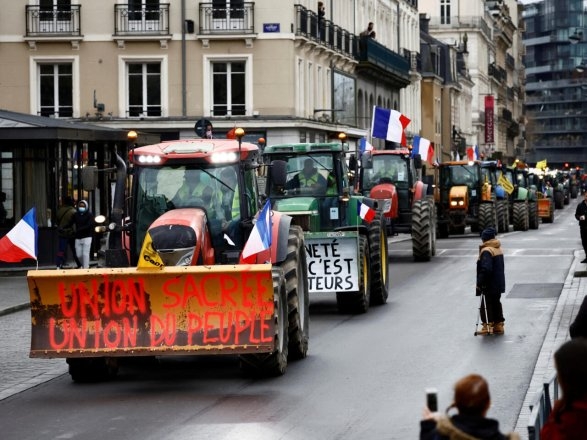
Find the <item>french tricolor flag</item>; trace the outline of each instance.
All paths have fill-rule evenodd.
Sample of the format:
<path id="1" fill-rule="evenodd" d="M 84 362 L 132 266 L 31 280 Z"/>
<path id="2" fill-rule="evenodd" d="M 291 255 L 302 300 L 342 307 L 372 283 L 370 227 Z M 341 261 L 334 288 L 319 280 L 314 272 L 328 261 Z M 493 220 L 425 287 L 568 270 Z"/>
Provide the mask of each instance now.
<path id="1" fill-rule="evenodd" d="M 271 238 L 272 229 L 271 214 L 271 206 L 268 198 L 259 216 L 247 241 L 244 246 L 241 257 L 241 261 L 247 263 L 251 262 L 249 258 L 265 250 L 270 248 L 272 239 Z"/>
<path id="2" fill-rule="evenodd" d="M 414 136 L 413 140 L 412 157 L 415 157 L 418 153 L 422 159 L 432 164 L 434 159 L 434 147 L 430 140 L 423 138 L 419 136 Z"/>
<path id="3" fill-rule="evenodd" d="M 369 223 L 375 218 L 376 212 L 376 211 L 365 204 L 358 202 L 358 213 L 359 217 Z"/>
<path id="4" fill-rule="evenodd" d="M 37 242 L 38 230 L 35 218 L 35 208 L 31 208 L 25 215 L 5 236 L 0 239 L 0 260 L 6 262 L 19 262 L 26 259 L 32 259 L 37 260 Z"/>
<path id="5" fill-rule="evenodd" d="M 478 146 L 477 145 L 473 146 L 467 147 L 467 159 L 471 161 L 476 160 L 480 157 L 479 156 Z"/>
<path id="6" fill-rule="evenodd" d="M 370 151 L 374 149 L 373 145 L 368 142 L 366 138 L 364 138 L 364 137 L 360 139 L 359 146 L 360 152 L 361 154 L 365 152 L 366 151 Z"/>
<path id="7" fill-rule="evenodd" d="M 406 146 L 406 138 L 404 130 L 409 124 L 411 120 L 396 110 L 387 109 L 374 106 L 373 108 L 372 127 L 371 129 L 372 137 L 376 138 L 385 139 L 389 141 L 400 143 L 401 145 Z"/>

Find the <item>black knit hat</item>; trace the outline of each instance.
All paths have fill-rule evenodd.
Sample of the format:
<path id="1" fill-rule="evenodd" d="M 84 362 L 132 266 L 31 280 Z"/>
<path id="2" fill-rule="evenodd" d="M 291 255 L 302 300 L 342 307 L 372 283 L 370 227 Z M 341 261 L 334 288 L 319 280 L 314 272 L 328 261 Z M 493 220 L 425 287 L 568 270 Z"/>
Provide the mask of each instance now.
<path id="1" fill-rule="evenodd" d="M 481 238 L 484 242 L 495 238 L 497 233 L 495 229 L 493 227 L 489 227 L 485 229 L 484 229 L 481 234 Z"/>

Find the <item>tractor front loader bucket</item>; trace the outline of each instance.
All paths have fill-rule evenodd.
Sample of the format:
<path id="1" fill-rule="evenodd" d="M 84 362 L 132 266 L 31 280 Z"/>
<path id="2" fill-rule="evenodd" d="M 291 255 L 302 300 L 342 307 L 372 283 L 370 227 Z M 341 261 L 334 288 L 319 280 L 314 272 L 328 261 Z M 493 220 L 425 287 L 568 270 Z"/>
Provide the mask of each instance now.
<path id="1" fill-rule="evenodd" d="M 63 358 L 171 355 L 176 354 L 241 354 L 272 353 L 275 349 L 276 314 L 271 264 L 258 265 L 165 267 L 161 269 L 112 268 L 65 270 L 29 271 L 27 276 L 31 303 L 32 331 L 30 356 L 42 358 Z"/>

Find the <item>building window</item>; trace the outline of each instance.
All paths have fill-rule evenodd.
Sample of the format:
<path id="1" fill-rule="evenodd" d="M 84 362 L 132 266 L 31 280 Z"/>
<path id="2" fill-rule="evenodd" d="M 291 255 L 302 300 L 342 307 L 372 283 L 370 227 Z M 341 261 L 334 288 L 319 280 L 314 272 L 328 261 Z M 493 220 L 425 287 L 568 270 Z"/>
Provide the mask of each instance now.
<path id="1" fill-rule="evenodd" d="M 129 29 L 134 30 L 155 30 L 159 28 L 160 10 L 159 0 L 128 0 L 128 9 Z"/>
<path id="2" fill-rule="evenodd" d="M 39 10 L 40 30 L 43 32 L 54 32 L 58 30 L 62 31 L 70 26 L 71 18 L 71 0 L 39 0 Z"/>
<path id="3" fill-rule="evenodd" d="M 150 62 L 146 63 L 127 63 L 128 94 L 127 101 L 128 102 L 127 113 L 129 117 L 140 117 L 147 116 L 156 117 L 162 115 L 161 84 L 161 63 L 157 62 Z"/>
<path id="4" fill-rule="evenodd" d="M 73 86 L 72 63 L 60 63 L 52 64 L 38 64 L 38 71 L 39 75 L 38 84 L 39 88 L 38 93 L 39 99 L 38 114 L 42 116 L 69 117 L 73 117 Z"/>
<path id="5" fill-rule="evenodd" d="M 216 62 L 212 62 L 212 116 L 239 116 L 246 115 L 246 61 Z"/>
<path id="6" fill-rule="evenodd" d="M 450 0 L 441 0 L 440 3 L 440 12 L 441 24 L 450 24 L 451 20 L 450 19 L 451 15 Z"/>

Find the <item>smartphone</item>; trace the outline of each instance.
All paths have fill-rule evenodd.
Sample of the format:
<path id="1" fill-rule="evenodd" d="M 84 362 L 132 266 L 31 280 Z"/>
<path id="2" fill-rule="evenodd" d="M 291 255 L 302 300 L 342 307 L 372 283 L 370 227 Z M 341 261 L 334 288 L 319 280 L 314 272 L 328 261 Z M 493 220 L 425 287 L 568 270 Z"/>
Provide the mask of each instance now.
<path id="1" fill-rule="evenodd" d="M 426 391 L 426 404 L 428 408 L 431 412 L 437 412 L 438 410 L 438 392 L 436 388 L 428 388 L 424 391 Z"/>

